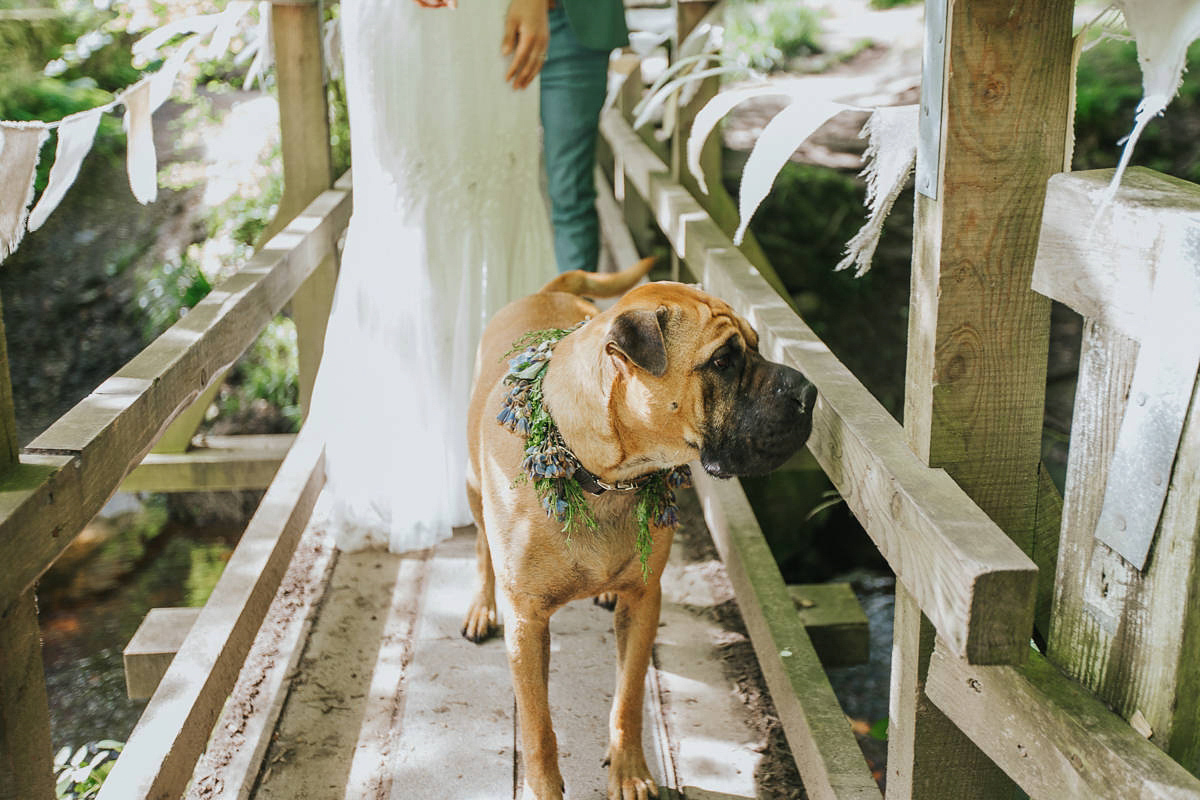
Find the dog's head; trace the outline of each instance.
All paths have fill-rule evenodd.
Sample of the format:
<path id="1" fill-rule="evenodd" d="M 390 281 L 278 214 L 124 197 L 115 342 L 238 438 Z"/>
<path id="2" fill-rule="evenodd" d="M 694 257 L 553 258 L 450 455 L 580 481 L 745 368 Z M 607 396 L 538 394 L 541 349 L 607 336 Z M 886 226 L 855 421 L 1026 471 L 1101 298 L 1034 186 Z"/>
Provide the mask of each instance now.
<path id="1" fill-rule="evenodd" d="M 604 354 L 615 367 L 623 412 L 640 421 L 665 454 L 677 441 L 698 455 L 706 471 L 718 477 L 761 474 L 777 468 L 805 443 L 811 431 L 816 389 L 798 370 L 766 360 L 758 351 L 758 334 L 723 301 L 687 285 L 661 282 L 644 285 L 628 293 L 611 311 Z"/>

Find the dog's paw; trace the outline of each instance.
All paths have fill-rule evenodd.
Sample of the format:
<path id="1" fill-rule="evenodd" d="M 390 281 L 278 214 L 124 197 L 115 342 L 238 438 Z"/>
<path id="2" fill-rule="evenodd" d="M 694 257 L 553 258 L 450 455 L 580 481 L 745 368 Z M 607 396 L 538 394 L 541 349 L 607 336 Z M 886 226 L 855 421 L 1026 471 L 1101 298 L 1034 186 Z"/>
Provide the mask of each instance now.
<path id="1" fill-rule="evenodd" d="M 610 611 L 614 610 L 617 603 L 618 597 L 616 593 L 608 592 L 594 596 L 593 603 Z"/>
<path id="2" fill-rule="evenodd" d="M 609 768 L 607 794 L 608 800 L 648 800 L 659 796 L 658 787 L 650 774 L 643 755 L 639 751 L 634 753 L 611 750 L 605 763 Z"/>
<path id="3" fill-rule="evenodd" d="M 483 642 L 495 634 L 498 629 L 495 604 L 476 598 L 469 610 L 461 630 L 462 635 L 467 639 L 477 644 Z"/>

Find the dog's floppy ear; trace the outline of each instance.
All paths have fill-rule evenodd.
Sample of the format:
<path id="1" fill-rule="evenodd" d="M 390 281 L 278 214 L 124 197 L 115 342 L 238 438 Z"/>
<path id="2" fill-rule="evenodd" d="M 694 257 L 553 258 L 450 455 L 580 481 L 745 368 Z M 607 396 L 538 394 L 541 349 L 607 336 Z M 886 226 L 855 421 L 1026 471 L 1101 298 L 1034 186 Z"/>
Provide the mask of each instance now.
<path id="1" fill-rule="evenodd" d="M 665 343 L 660 318 L 665 318 L 665 309 L 657 311 L 635 309 L 623 313 L 614 319 L 606 343 L 606 348 L 610 353 L 614 348 L 624 355 L 629 361 L 657 377 L 661 377 L 667 370 L 667 357 Z"/>

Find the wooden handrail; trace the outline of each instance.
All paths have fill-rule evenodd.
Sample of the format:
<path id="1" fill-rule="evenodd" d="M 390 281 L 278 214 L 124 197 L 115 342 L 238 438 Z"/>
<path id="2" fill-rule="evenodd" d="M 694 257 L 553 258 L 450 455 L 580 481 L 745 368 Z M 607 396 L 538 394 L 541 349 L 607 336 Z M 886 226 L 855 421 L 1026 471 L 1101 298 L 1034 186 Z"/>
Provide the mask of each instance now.
<path id="1" fill-rule="evenodd" d="M 152 447 L 158 435 L 223 369 L 239 357 L 315 268 L 336 250 L 336 240 L 349 220 L 352 201 L 346 176 L 333 189 L 323 193 L 240 270 L 220 284 L 179 321 L 30 444 L 21 457 L 19 466 L 0 478 L 0 562 L 8 565 L 0 584 L 0 609 L 7 609 L 49 567 Z"/>
<path id="2" fill-rule="evenodd" d="M 1033 618 L 1037 567 L 942 470 L 927 468 L 906 445 L 902 428 L 765 281 L 685 189 L 669 179 L 666 165 L 643 143 L 617 110 L 606 112 L 601 125 L 627 181 L 645 198 L 668 240 L 707 289 L 723 298 L 758 329 L 764 354 L 800 369 L 818 388 L 820 395 L 809 447 L 898 576 L 920 600 L 922 607 L 953 651 L 975 664 L 1020 663 L 1026 659 Z"/>

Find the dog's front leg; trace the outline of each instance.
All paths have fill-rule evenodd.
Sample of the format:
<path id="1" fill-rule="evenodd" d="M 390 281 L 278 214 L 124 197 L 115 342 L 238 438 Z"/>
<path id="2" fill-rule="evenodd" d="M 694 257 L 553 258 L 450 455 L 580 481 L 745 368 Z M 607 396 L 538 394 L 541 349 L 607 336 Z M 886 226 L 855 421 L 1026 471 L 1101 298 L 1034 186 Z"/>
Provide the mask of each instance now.
<path id="1" fill-rule="evenodd" d="M 661 588 L 657 580 L 633 593 L 624 593 L 619 596 L 614 618 L 617 647 L 617 685 L 610 720 L 610 729 L 608 793 L 609 800 L 642 800 L 658 796 L 657 786 L 650 774 L 643 752 L 642 729 L 645 678 L 657 629 L 661 604 Z"/>
<path id="2" fill-rule="evenodd" d="M 525 774 L 524 800 L 561 800 L 565 788 L 558 764 L 557 745 L 549 711 L 548 686 L 550 646 L 549 614 L 529 613 L 513 605 L 513 622 L 504 625 L 505 637 L 517 706 L 523 751 L 522 756 Z"/>

